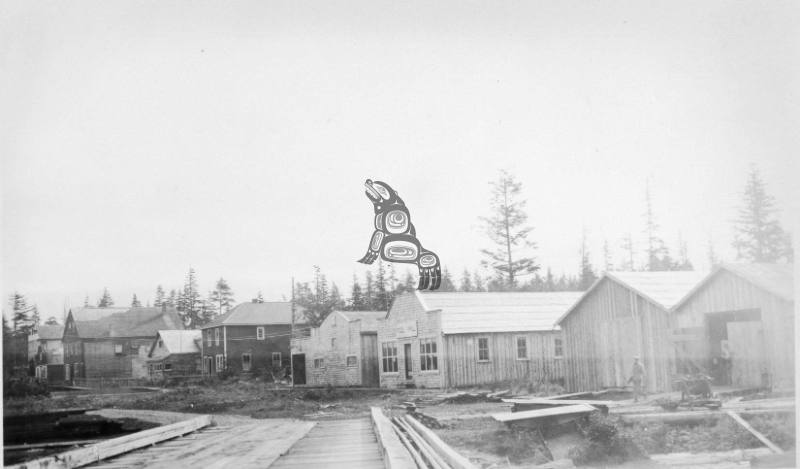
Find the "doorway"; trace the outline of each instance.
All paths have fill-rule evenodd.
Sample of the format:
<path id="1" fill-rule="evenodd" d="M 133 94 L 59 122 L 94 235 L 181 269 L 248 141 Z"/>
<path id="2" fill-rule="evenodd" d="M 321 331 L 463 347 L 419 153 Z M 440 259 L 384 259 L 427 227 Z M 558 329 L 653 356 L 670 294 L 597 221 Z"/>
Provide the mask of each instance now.
<path id="1" fill-rule="evenodd" d="M 292 357 L 292 380 L 295 385 L 302 385 L 306 384 L 306 369 L 305 354 L 293 354 Z"/>
<path id="2" fill-rule="evenodd" d="M 405 376 L 406 380 L 412 380 L 412 369 L 411 348 L 411 344 L 404 344 L 404 356 L 405 372 Z"/>

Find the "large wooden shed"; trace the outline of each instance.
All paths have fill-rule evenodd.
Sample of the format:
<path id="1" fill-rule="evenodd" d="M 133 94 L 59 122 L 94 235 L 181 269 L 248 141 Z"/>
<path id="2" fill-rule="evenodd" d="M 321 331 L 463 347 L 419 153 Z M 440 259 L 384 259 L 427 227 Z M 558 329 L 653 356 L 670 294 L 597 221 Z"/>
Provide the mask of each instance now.
<path id="1" fill-rule="evenodd" d="M 675 366 L 674 360 L 675 354 L 671 334 L 672 326 L 669 310 L 704 277 L 704 273 L 679 271 L 663 272 L 608 272 L 603 274 L 566 313 L 558 322 L 564 333 L 566 361 L 566 388 L 573 392 L 625 386 L 630 376 L 634 357 L 639 355 L 646 370 L 646 388 L 648 392 L 672 390 Z"/>
<path id="2" fill-rule="evenodd" d="M 673 307 L 677 329 L 675 335 L 679 357 L 711 373 L 720 385 L 771 387 L 794 389 L 795 338 L 793 264 L 760 264 L 722 264 Z"/>
<path id="3" fill-rule="evenodd" d="M 512 382 L 525 383 L 558 382 L 564 378 L 563 350 L 561 334 L 554 322 L 581 296 L 578 292 L 422 292 L 417 291 L 404 294 L 396 298 L 385 320 L 378 325 L 378 344 L 381 360 L 380 387 L 401 387 L 410 386 L 440 388 L 473 386 Z"/>
<path id="4" fill-rule="evenodd" d="M 294 362 L 305 362 L 305 378 L 298 376 L 301 382 L 311 385 L 354 386 L 366 386 L 375 387 L 379 386 L 377 336 L 378 324 L 386 315 L 386 311 L 332 311 L 319 327 L 311 330 L 310 337 L 292 339 L 292 353 Z M 295 373 L 300 373 L 300 368 L 296 367 Z"/>

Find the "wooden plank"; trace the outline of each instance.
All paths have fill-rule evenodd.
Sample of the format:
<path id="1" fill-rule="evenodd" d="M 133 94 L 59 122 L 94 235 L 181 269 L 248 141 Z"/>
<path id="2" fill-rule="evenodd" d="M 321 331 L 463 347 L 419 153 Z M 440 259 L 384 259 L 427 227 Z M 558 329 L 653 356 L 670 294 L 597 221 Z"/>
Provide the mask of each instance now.
<path id="1" fill-rule="evenodd" d="M 510 399 L 502 399 L 504 403 L 522 404 L 560 406 L 582 404 L 598 406 L 613 407 L 618 407 L 622 405 L 620 402 L 616 401 L 586 400 L 581 400 L 577 399 L 573 400 L 562 400 L 542 398 L 527 398 L 525 399 L 514 398 Z"/>
<path id="2" fill-rule="evenodd" d="M 409 452 L 403 449 L 402 443 L 389 419 L 385 416 L 380 408 L 376 407 L 371 407 L 371 415 L 374 431 L 379 445 L 386 469 L 415 469 L 416 466 Z"/>
<path id="3" fill-rule="evenodd" d="M 509 422 L 557 416 L 582 414 L 597 411 L 595 407 L 585 404 L 578 404 L 569 406 L 556 407 L 545 409 L 525 411 L 512 413 L 494 414 L 491 416 L 496 420 L 502 422 Z"/>
<path id="4" fill-rule="evenodd" d="M 405 419 L 414 430 L 421 435 L 424 440 L 454 469 L 478 469 L 469 460 L 454 450 L 429 429 L 412 417 L 406 416 Z"/>
<path id="5" fill-rule="evenodd" d="M 735 412 L 728 410 L 725 412 L 741 425 L 762 442 L 766 446 L 776 454 L 783 454 L 782 450 L 768 439 L 761 433 L 754 429 L 751 425 Z"/>
<path id="6" fill-rule="evenodd" d="M 191 419 L 176 423 L 139 432 L 129 435 L 104 441 L 100 443 L 83 448 L 64 452 L 57 455 L 41 458 L 9 467 L 13 469 L 65 468 L 80 467 L 97 462 L 101 460 L 191 432 L 211 424 L 211 415 L 202 415 Z"/>

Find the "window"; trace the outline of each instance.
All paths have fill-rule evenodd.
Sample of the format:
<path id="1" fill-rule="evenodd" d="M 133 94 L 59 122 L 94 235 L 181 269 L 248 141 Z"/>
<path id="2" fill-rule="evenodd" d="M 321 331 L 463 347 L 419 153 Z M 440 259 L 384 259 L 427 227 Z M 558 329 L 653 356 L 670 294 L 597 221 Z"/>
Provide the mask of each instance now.
<path id="1" fill-rule="evenodd" d="M 528 359 L 527 341 L 527 337 L 516 337 L 517 359 L 520 360 L 524 360 Z"/>
<path id="2" fill-rule="evenodd" d="M 435 339 L 427 339 L 423 340 L 420 340 L 420 367 L 422 371 L 427 371 L 438 370 L 437 344 Z"/>
<path id="3" fill-rule="evenodd" d="M 123 345 L 121 344 L 115 344 L 114 346 L 115 354 L 120 355 L 124 354 L 123 353 Z"/>
<path id="4" fill-rule="evenodd" d="M 170 371 L 172 368 L 171 363 L 165 363 L 164 366 L 164 370 L 166 371 Z"/>
<path id="5" fill-rule="evenodd" d="M 346 363 L 348 367 L 356 367 L 357 365 L 357 357 L 353 355 L 346 357 Z"/>
<path id="6" fill-rule="evenodd" d="M 206 332 L 206 345 L 210 347 L 212 344 L 212 333 L 211 329 L 208 329 Z"/>
<path id="7" fill-rule="evenodd" d="M 225 355 L 219 354 L 217 355 L 216 356 L 216 371 L 219 372 L 223 371 L 225 367 L 225 363 L 224 356 Z"/>
<path id="8" fill-rule="evenodd" d="M 478 338 L 478 361 L 489 361 L 490 358 L 489 353 L 489 338 Z"/>
<path id="9" fill-rule="evenodd" d="M 563 342 L 561 338 L 555 338 L 554 341 L 554 350 L 555 348 L 554 354 L 555 358 L 563 358 Z"/>
<path id="10" fill-rule="evenodd" d="M 281 353 L 279 352 L 272 352 L 272 364 L 273 368 L 280 368 L 282 364 Z"/>
<path id="11" fill-rule="evenodd" d="M 314 368 L 322 368 L 324 365 L 324 359 L 322 358 L 315 358 L 314 361 Z"/>
<path id="12" fill-rule="evenodd" d="M 217 329 L 214 329 L 215 343 L 216 347 L 220 345 L 220 332 L 219 328 L 215 328 Z"/>
<path id="13" fill-rule="evenodd" d="M 251 368 L 251 354 L 249 353 L 243 353 L 242 356 L 242 370 L 245 371 L 249 371 Z"/>
<path id="14" fill-rule="evenodd" d="M 384 373 L 396 372 L 398 371 L 397 354 L 397 348 L 396 343 L 391 342 L 389 343 L 382 343 L 382 368 Z"/>
<path id="15" fill-rule="evenodd" d="M 258 340 L 265 340 L 265 328 L 263 327 L 257 327 L 256 334 L 257 341 Z"/>

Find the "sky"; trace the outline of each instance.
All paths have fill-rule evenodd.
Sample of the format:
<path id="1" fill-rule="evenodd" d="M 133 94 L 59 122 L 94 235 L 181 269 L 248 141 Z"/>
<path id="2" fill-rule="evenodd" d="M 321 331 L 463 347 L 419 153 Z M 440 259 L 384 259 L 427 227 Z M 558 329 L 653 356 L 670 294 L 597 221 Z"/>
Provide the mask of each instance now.
<path id="1" fill-rule="evenodd" d="M 725 260 L 733 262 L 732 227 L 749 167 L 755 163 L 775 200 L 783 226 L 797 233 L 800 200 L 795 192 L 799 135 L 797 2 L 621 2 L 414 1 L 94 2 L 6 2 L 0 6 L 0 153 L 2 160 L 2 285 L 4 297 L 17 290 L 39 306 L 44 318 L 98 299 L 106 286 L 118 304 L 128 304 L 134 292 L 142 302 L 152 301 L 156 285 L 179 289 L 190 266 L 196 270 L 203 294 L 224 276 L 240 302 L 262 293 L 268 301 L 290 296 L 291 279 L 311 281 L 315 264 L 347 294 L 354 274 L 363 279 L 364 266 L 355 262 L 365 253 L 372 230 L 372 207 L 362 190 L 365 178 L 387 181 L 405 199 L 420 240 L 458 278 L 463 268 L 476 269 L 490 243 L 478 217 L 489 215 L 490 182 L 505 168 L 522 183 L 538 263 L 559 275 L 577 273 L 581 235 L 585 228 L 592 261 L 600 267 L 604 240 L 609 242 L 615 263 L 622 261 L 621 240 L 630 231 L 641 262 L 645 184 L 649 183 L 659 234 L 675 252 L 679 237 L 688 243 L 688 256 L 699 269 L 708 268 L 708 244 Z"/>

